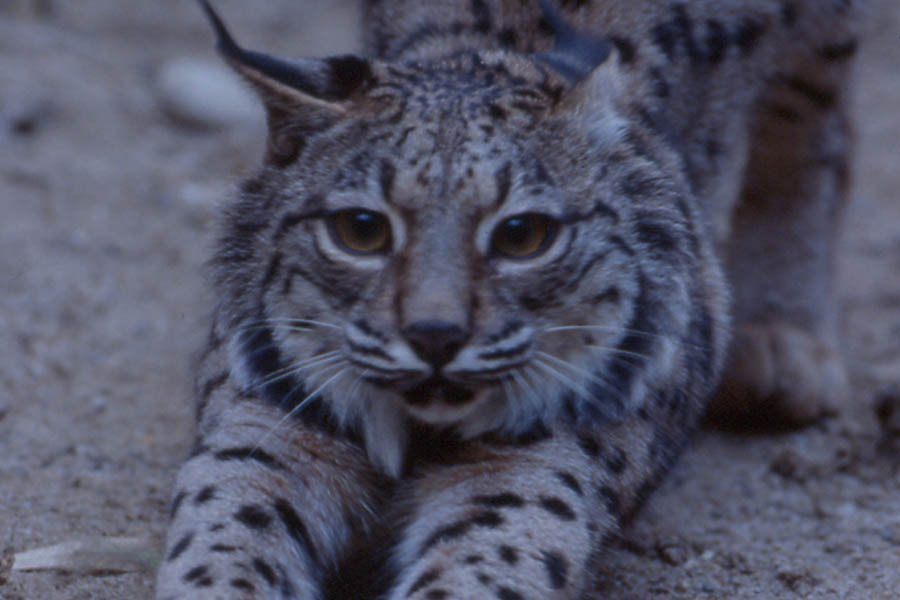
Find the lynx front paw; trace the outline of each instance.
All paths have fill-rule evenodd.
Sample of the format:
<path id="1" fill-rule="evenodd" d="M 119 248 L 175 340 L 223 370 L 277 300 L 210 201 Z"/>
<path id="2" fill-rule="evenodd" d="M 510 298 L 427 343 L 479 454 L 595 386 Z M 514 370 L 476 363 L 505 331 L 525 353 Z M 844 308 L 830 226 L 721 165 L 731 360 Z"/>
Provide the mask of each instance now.
<path id="1" fill-rule="evenodd" d="M 745 325 L 737 329 L 731 347 L 731 358 L 718 394 L 710 406 L 710 414 L 714 420 L 730 425 L 750 424 L 772 426 L 794 426 L 807 424 L 825 415 L 836 413 L 848 391 L 846 372 L 841 357 L 834 346 L 796 327 L 784 323 Z"/>

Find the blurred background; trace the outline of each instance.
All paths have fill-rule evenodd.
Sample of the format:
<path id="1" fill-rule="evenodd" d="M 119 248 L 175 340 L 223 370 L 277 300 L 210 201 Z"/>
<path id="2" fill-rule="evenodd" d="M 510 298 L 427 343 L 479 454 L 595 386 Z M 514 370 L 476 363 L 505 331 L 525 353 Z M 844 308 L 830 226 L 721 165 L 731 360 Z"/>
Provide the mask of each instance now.
<path id="1" fill-rule="evenodd" d="M 96 536 L 140 536 L 162 544 L 170 486 L 192 442 L 191 358 L 202 343 L 212 299 L 202 269 L 210 250 L 213 217 L 236 182 L 258 165 L 264 143 L 263 118 L 252 97 L 216 59 L 211 31 L 193 1 L 115 2 L 108 0 L 0 0 L 0 554 Z M 855 394 L 843 415 L 801 432 L 745 436 L 706 429 L 647 507 L 601 558 L 596 594 L 597 598 L 834 598 L 867 600 L 895 598 L 900 585 L 900 199 L 900 4 L 878 0 L 860 52 L 855 107 L 859 144 L 841 266 L 847 358 L 853 372 Z M 216 0 L 216 5 L 242 45 L 283 56 L 320 55 L 359 51 L 361 22 L 357 2 L 316 0 Z M 152 574 L 4 573 L 0 567 L 0 600 L 146 598 L 152 595 Z"/>

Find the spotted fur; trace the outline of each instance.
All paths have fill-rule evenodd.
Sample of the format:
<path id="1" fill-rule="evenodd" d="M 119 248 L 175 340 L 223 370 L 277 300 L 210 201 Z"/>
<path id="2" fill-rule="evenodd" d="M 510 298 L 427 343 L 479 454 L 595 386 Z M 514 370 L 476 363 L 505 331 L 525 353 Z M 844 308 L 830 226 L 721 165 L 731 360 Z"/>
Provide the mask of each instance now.
<path id="1" fill-rule="evenodd" d="M 726 414 L 756 411 L 752 399 L 780 394 L 784 413 L 801 419 L 831 392 L 809 386 L 840 381 L 830 290 L 831 245 L 846 187 L 848 150 L 843 81 L 856 46 L 854 1 L 757 1 L 549 0 L 373 0 L 367 4 L 370 59 L 352 56 L 286 61 L 240 48 L 205 1 L 224 58 L 258 91 L 269 116 L 269 150 L 260 173 L 246 181 L 225 213 L 213 270 L 218 299 L 209 340 L 198 370 L 198 444 L 178 475 L 165 560 L 159 574 L 158 598 L 576 599 L 590 587 L 598 549 L 657 483 L 695 428 L 725 366 L 729 332 L 729 293 L 719 263 L 730 268 L 734 301 L 738 346 L 727 372 L 731 392 L 716 404 Z M 772 372 L 756 373 L 751 351 L 758 351 Z M 513 253 L 534 234 L 537 241 L 523 257 Z"/>

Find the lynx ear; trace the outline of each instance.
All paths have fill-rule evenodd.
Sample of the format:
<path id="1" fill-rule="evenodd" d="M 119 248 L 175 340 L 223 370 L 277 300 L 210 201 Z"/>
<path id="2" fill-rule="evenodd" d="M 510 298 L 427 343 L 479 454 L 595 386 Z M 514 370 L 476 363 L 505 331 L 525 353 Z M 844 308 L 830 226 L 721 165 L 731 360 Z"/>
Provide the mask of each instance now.
<path id="1" fill-rule="evenodd" d="M 568 24 L 563 16 L 550 0 L 538 0 L 542 13 L 543 19 L 555 36 L 555 46 L 549 51 L 533 55 L 534 58 L 548 65 L 572 83 L 580 82 L 590 75 L 594 69 L 609 58 L 613 46 L 607 39 L 577 31 Z"/>
<path id="2" fill-rule="evenodd" d="M 305 59 L 287 60 L 244 49 L 238 46 L 220 18 L 207 0 L 198 0 L 216 34 L 218 50 L 232 68 L 254 87 L 266 109 L 269 129 L 269 145 L 268 160 L 277 164 L 285 164 L 293 160 L 301 148 L 305 135 L 329 126 L 347 112 L 350 98 L 373 79 L 372 68 L 367 60 L 354 56 L 342 56 L 323 59 Z"/>
<path id="3" fill-rule="evenodd" d="M 623 96 L 626 78 L 620 67 L 620 61 L 615 59 L 616 50 L 608 40 L 577 31 L 571 27 L 550 0 L 537 0 L 541 7 L 544 19 L 556 37 L 556 44 L 550 51 L 533 55 L 533 58 L 549 66 L 569 81 L 572 86 L 556 110 L 583 123 L 584 128 L 598 144 L 609 144 L 621 138 L 626 128 L 626 121 L 619 110 L 620 100 Z"/>
<path id="4" fill-rule="evenodd" d="M 629 79 L 620 66 L 618 60 L 608 60 L 597 66 L 571 89 L 564 96 L 556 109 L 557 114 L 563 114 L 583 124 L 582 129 L 590 134 L 596 144 L 609 145 L 621 139 L 627 130 L 627 120 L 623 113 L 624 102 L 628 95 Z"/>

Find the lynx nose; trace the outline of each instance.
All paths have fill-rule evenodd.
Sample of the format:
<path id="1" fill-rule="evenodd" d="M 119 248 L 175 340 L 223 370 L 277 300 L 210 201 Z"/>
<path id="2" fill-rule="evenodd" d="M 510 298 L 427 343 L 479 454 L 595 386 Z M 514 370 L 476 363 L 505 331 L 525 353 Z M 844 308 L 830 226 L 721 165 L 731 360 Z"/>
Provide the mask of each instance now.
<path id="1" fill-rule="evenodd" d="M 401 331 L 405 337 L 419 356 L 437 369 L 450 362 L 468 339 L 468 332 L 455 323 L 441 320 L 423 320 L 410 324 Z"/>

